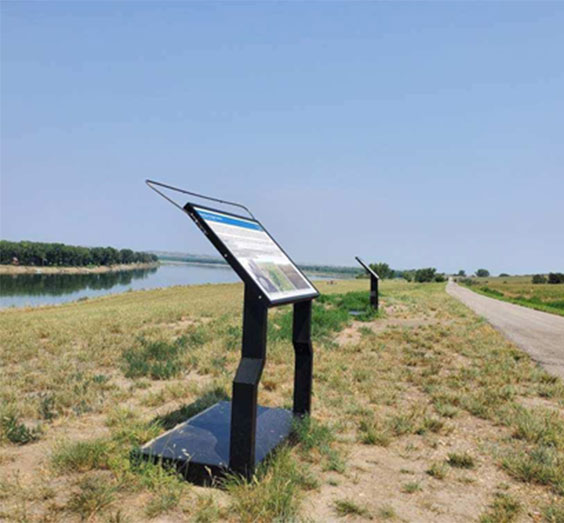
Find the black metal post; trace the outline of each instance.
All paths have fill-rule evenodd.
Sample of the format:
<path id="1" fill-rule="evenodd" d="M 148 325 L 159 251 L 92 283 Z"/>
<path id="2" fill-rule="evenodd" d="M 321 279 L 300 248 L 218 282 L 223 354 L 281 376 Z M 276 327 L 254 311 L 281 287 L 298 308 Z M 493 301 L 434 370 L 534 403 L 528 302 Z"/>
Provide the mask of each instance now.
<path id="1" fill-rule="evenodd" d="M 303 416 L 310 413 L 311 407 L 312 381 L 313 357 L 313 350 L 311 340 L 311 324 L 312 300 L 294 303 L 293 328 L 293 342 L 295 354 L 294 395 L 293 413 L 299 416 Z"/>
<path id="2" fill-rule="evenodd" d="M 378 280 L 375 276 L 371 274 L 370 276 L 371 282 L 370 298 L 370 302 L 374 309 L 378 311 L 379 305 L 379 297 Z"/>
<path id="3" fill-rule="evenodd" d="M 267 325 L 267 318 L 268 312 L 266 300 L 260 297 L 250 285 L 246 285 L 244 303 L 242 357 L 233 384 L 231 412 L 229 469 L 250 479 L 254 473 L 255 463 L 256 430 L 257 418 L 257 397 L 259 384 L 266 357 Z"/>

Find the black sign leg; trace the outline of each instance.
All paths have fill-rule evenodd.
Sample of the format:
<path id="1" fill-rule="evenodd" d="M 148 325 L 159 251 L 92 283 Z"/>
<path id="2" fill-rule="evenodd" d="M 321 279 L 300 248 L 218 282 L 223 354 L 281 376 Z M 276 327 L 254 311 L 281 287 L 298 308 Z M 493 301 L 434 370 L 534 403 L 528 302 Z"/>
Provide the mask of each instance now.
<path id="1" fill-rule="evenodd" d="M 267 325 L 267 317 L 268 311 L 265 298 L 261 299 L 250 286 L 246 284 L 243 319 L 243 332 L 242 357 L 233 384 L 230 436 L 230 446 L 229 469 L 250 479 L 254 473 L 255 463 L 256 429 L 257 417 L 257 396 L 259 384 L 266 357 Z"/>
<path id="2" fill-rule="evenodd" d="M 308 300 L 294 304 L 293 329 L 293 342 L 295 353 L 294 397 L 293 411 L 295 415 L 302 416 L 309 414 L 311 409 L 312 380 L 313 358 L 313 350 L 311 340 L 311 323 L 312 301 Z"/>
<path id="3" fill-rule="evenodd" d="M 374 309 L 378 311 L 379 305 L 379 297 L 378 280 L 379 279 L 372 275 L 370 277 L 371 281 L 370 302 Z"/>

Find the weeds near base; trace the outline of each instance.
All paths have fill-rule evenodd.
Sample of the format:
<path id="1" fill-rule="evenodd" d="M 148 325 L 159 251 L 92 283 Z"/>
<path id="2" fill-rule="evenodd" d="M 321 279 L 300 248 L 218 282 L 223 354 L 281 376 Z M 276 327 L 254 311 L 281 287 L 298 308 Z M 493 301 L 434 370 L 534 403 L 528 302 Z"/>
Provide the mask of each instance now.
<path id="1" fill-rule="evenodd" d="M 466 453 L 461 454 L 453 453 L 449 453 L 448 456 L 447 463 L 452 467 L 458 468 L 469 469 L 474 468 L 475 464 L 473 457 Z"/>
<path id="2" fill-rule="evenodd" d="M 488 512 L 480 517 L 480 523 L 509 523 L 515 520 L 521 510 L 521 504 L 509 495 L 502 493 L 497 493 L 493 502 L 490 506 Z"/>
<path id="3" fill-rule="evenodd" d="M 51 457 L 51 462 L 58 473 L 67 472 L 83 472 L 95 469 L 107 468 L 108 453 L 110 448 L 108 441 L 99 439 L 99 440 L 60 443 L 56 448 Z"/>
<path id="4" fill-rule="evenodd" d="M 550 486 L 557 494 L 564 495 L 564 458 L 556 449 L 543 446 L 539 446 L 531 450 L 507 456 L 502 462 L 503 468 L 512 476 L 520 481 L 533 483 Z"/>
<path id="5" fill-rule="evenodd" d="M 559 502 L 555 501 L 549 505 L 543 508 L 542 513 L 546 522 L 549 523 L 560 523 L 564 522 L 564 502 Z"/>
<path id="6" fill-rule="evenodd" d="M 376 445 L 386 447 L 389 445 L 392 439 L 391 435 L 387 429 L 379 425 L 372 420 L 368 419 L 364 419 L 359 422 L 360 440 L 361 442 L 368 445 Z"/>
<path id="7" fill-rule="evenodd" d="M 394 509 L 389 505 L 388 505 L 381 507 L 378 511 L 378 517 L 381 519 L 395 519 L 396 517 L 396 513 Z"/>
<path id="8" fill-rule="evenodd" d="M 401 491 L 409 494 L 422 490 L 420 482 L 416 481 L 412 482 L 410 482 L 403 485 L 402 486 Z"/>
<path id="9" fill-rule="evenodd" d="M 12 414 L 3 416 L 1 422 L 2 433 L 10 442 L 21 445 L 27 444 L 37 440 L 41 433 L 39 429 L 27 427 L 24 423 L 20 422 L 18 417 Z"/>
<path id="10" fill-rule="evenodd" d="M 439 480 L 443 480 L 446 476 L 447 475 L 447 471 L 446 466 L 442 463 L 435 462 L 432 465 L 426 472 L 428 475 L 434 478 Z"/>
<path id="11" fill-rule="evenodd" d="M 360 516 L 366 519 L 372 519 L 372 515 L 367 508 L 358 504 L 352 500 L 348 498 L 344 499 L 334 501 L 334 508 L 338 515 L 342 517 L 350 515 Z"/>
<path id="12" fill-rule="evenodd" d="M 298 465 L 288 447 L 282 447 L 260 465 L 256 474 L 250 482 L 238 476 L 228 476 L 223 483 L 226 490 L 231 494 L 233 502 L 233 508 L 239 515 L 243 522 L 266 521 L 289 521 L 297 517 L 303 491 L 312 487 L 311 475 L 304 469 L 303 465 Z"/>
<path id="13" fill-rule="evenodd" d="M 108 505 L 113 502 L 116 489 L 114 485 L 108 483 L 107 479 L 99 478 L 91 478 L 82 479 L 78 484 L 79 490 L 71 495 L 66 506 L 68 510 L 79 514 L 83 519 L 87 519 Z"/>
<path id="14" fill-rule="evenodd" d="M 149 501 L 145 511 L 150 518 L 153 518 L 159 515 L 167 512 L 173 509 L 178 505 L 180 498 L 178 492 L 173 491 L 171 492 L 160 492 L 154 495 Z"/>

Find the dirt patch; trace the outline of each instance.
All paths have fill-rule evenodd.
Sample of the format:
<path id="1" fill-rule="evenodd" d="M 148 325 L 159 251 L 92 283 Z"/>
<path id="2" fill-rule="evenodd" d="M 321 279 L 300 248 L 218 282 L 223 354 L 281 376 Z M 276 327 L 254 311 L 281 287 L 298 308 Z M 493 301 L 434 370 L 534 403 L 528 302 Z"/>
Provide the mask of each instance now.
<path id="1" fill-rule="evenodd" d="M 478 449 L 486 442 L 500 436 L 500 431 L 509 433 L 487 421 L 465 414 L 458 419 L 450 434 L 427 437 L 412 435 L 396 440 L 389 447 L 355 444 L 350 448 L 347 458 L 347 472 L 344 477 L 329 473 L 323 475 L 324 482 L 319 491 L 309 495 L 304 505 L 309 507 L 305 514 L 315 521 L 344 521 L 335 510 L 335 502 L 346 499 L 367 510 L 365 518 L 348 515 L 346 520 L 360 521 L 369 516 L 377 520 L 388 519 L 385 514 L 393 513 L 392 520 L 424 522 L 428 521 L 449 523 L 475 520 L 491 503 L 493 493 L 497 491 L 512 495 L 523 502 L 522 518 L 516 521 L 530 521 L 529 516 L 536 516 L 530 502 L 543 498 L 549 503 L 550 497 L 542 488 L 528 487 L 508 479 L 507 475 L 498 467 L 495 460 L 482 458 Z M 452 468 L 446 464 L 449 453 L 466 453 L 477 458 L 475 464 L 471 469 Z M 435 479 L 427 472 L 434 463 L 442 463 L 446 476 L 442 479 Z"/>
<path id="2" fill-rule="evenodd" d="M 362 337 L 362 328 L 368 329 L 377 334 L 391 328 L 414 328 L 432 324 L 437 322 L 432 320 L 421 318 L 414 319 L 402 318 L 387 318 L 370 322 L 365 322 L 355 321 L 348 327 L 339 333 L 335 341 L 340 345 L 354 344 L 359 343 Z"/>

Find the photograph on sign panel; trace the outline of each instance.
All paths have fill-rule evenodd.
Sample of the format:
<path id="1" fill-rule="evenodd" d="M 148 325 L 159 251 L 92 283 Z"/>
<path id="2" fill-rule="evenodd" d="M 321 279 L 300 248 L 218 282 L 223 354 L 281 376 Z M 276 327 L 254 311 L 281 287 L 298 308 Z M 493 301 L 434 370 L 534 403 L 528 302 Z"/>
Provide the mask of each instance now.
<path id="1" fill-rule="evenodd" d="M 272 300 L 310 295 L 317 292 L 303 275 L 280 248 L 264 230 L 260 224 L 255 221 L 196 207 L 194 208 L 200 216 L 226 246 L 252 278 L 267 295 Z"/>

